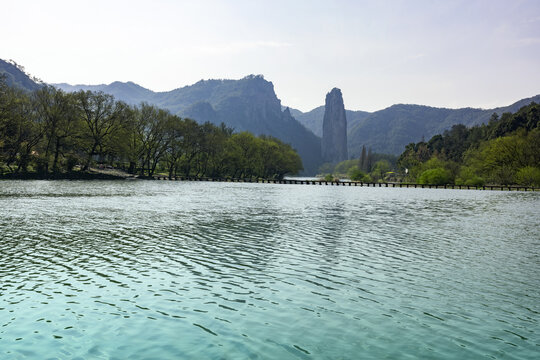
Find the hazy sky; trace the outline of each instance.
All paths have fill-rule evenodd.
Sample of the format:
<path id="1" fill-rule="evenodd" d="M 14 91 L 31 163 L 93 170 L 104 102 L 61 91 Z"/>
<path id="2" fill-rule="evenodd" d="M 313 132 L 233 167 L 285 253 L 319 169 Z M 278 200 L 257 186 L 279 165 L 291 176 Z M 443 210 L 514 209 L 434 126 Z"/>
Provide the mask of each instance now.
<path id="1" fill-rule="evenodd" d="M 347 109 L 374 111 L 400 102 L 450 107 L 491 107 L 507 105 L 519 99 L 540 94 L 540 0 L 476 1 L 472 0 L 458 1 L 449 0 L 405 1 L 232 0 L 194 1 L 166 0 L 138 1 L 94 0 L 86 1 L 0 0 L 1 18 L 0 59 L 12 59 L 24 66 L 29 73 L 51 83 L 96 84 L 129 80 L 156 91 L 164 91 L 192 84 L 200 79 L 219 78 L 240 78 L 250 74 L 262 74 L 273 84 L 282 104 L 306 111 L 323 104 L 325 95 L 333 87 L 341 87 Z"/>

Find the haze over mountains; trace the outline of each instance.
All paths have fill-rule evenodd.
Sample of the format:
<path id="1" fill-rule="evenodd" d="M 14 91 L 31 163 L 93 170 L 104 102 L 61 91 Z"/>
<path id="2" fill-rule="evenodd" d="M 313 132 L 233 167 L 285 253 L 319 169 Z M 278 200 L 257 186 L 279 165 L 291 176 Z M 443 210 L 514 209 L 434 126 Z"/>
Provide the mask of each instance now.
<path id="1" fill-rule="evenodd" d="M 520 100 L 511 105 L 492 109 L 465 108 L 457 109 L 439 108 L 420 105 L 404 104 L 397 104 L 382 110 L 370 113 L 370 112 L 346 110 L 348 134 L 348 149 L 350 158 L 359 157 L 363 145 L 371 147 L 374 152 L 398 155 L 402 153 L 406 145 L 412 142 L 418 142 L 423 138 L 428 139 L 449 129 L 456 124 L 463 124 L 470 127 L 488 122 L 493 113 L 501 114 L 507 112 L 514 113 L 522 107 L 528 105 L 533 102 L 540 103 L 540 94 L 533 97 Z M 322 136 L 322 127 L 325 108 L 321 106 L 305 113 L 291 108 L 291 114 L 299 121 L 318 136 Z M 344 93 L 345 107 L 347 99 Z"/>
<path id="2" fill-rule="evenodd" d="M 275 93 L 273 84 L 259 75 L 250 75 L 238 80 L 202 80 L 192 85 L 165 92 L 154 92 L 131 82 L 114 82 L 108 85 L 71 85 L 63 83 L 53 85 L 67 92 L 82 90 L 102 91 L 130 104 L 149 103 L 168 110 L 182 117 L 189 117 L 201 123 L 208 121 L 215 124 L 224 123 L 238 131 L 249 131 L 257 135 L 264 134 L 276 137 L 292 145 L 302 157 L 306 173 L 314 174 L 322 163 L 321 152 L 321 141 L 323 120 L 325 108 L 321 106 L 305 113 L 295 109 L 289 109 L 283 106 Z M 511 105 L 488 110 L 471 108 L 451 109 L 414 105 L 399 104 L 376 112 L 370 112 L 346 110 L 349 158 L 359 157 L 363 144 L 374 152 L 400 155 L 408 143 L 421 141 L 422 137 L 427 139 L 450 128 L 456 124 L 474 125 L 487 122 L 493 113 L 514 112 L 520 108 L 533 102 L 540 102 L 540 94 L 533 97 L 521 100 Z M 0 60 L 0 73 L 7 74 L 8 84 L 32 90 L 40 86 L 14 65 Z M 344 102 L 347 107 L 347 94 L 343 93 Z M 324 94 L 331 89 L 321 89 L 321 94 Z M 321 95 L 321 104 L 325 98 Z"/>
<path id="3" fill-rule="evenodd" d="M 202 80 L 193 85 L 184 87 L 167 92 L 153 92 L 131 82 L 125 83 L 115 82 L 108 85 L 97 85 L 93 86 L 83 85 L 53 84 L 59 88 L 67 92 L 82 90 L 102 91 L 130 104 L 138 104 L 143 101 L 169 110 L 176 115 L 193 119 L 201 123 L 208 122 L 218 125 L 223 123 L 237 131 L 248 131 L 258 135 L 270 135 L 290 144 L 297 150 L 303 161 L 304 168 L 307 173 L 315 173 L 321 163 L 320 150 L 320 139 L 293 118 L 288 109 L 282 109 L 281 104 L 274 91 L 273 84 L 260 76 L 251 75 L 239 80 Z"/>
<path id="4" fill-rule="evenodd" d="M 108 85 L 80 85 L 54 84 L 65 91 L 88 90 L 103 91 L 129 103 L 136 104 L 142 101 L 150 102 L 180 115 L 190 117 L 201 122 L 207 121 L 218 123 L 222 121 L 238 130 L 248 130 L 258 134 L 264 133 L 274 134 L 276 124 L 268 121 L 270 117 L 264 116 L 256 118 L 249 115 L 268 115 L 269 104 L 273 104 L 275 114 L 277 114 L 275 107 L 279 102 L 271 84 L 260 76 L 249 76 L 239 80 L 208 80 L 168 92 L 153 92 L 130 82 L 126 83 L 115 82 Z M 375 112 L 346 110 L 348 137 L 348 150 L 350 158 L 359 157 L 363 145 L 371 147 L 374 152 L 400 155 L 408 143 L 421 141 L 422 137 L 428 139 L 458 124 L 469 126 L 487 123 L 493 113 L 514 112 L 533 102 L 540 102 L 540 94 L 530 98 L 523 99 L 511 105 L 492 109 L 463 108 L 459 109 L 440 108 L 409 104 L 397 104 Z M 290 108 L 290 115 L 319 138 L 322 138 L 322 129 L 325 106 L 320 106 L 308 112 Z M 347 94 L 343 94 L 345 105 L 347 107 Z M 247 106 L 252 110 L 243 109 Z"/>
<path id="5" fill-rule="evenodd" d="M 21 66 L 12 61 L 8 62 L 0 59 L 0 75 L 4 75 L 7 83 L 10 86 L 15 86 L 31 91 L 37 90 L 41 85 L 35 81 L 38 79 L 33 79 L 24 72 L 24 67 Z"/>

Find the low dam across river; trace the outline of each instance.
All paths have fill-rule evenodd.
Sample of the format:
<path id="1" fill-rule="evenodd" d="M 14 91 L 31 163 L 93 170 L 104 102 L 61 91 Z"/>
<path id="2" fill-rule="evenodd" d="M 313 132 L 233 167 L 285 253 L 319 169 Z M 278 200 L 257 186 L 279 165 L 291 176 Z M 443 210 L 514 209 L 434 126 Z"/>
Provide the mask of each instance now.
<path id="1" fill-rule="evenodd" d="M 426 184 L 406 183 L 388 182 L 368 183 L 352 181 L 335 181 L 317 180 L 295 179 L 281 179 L 283 180 L 271 179 L 232 178 L 209 178 L 187 177 L 178 177 L 154 176 L 154 180 L 185 181 L 197 181 L 220 182 L 262 183 L 275 184 L 313 185 L 338 186 L 382 187 L 403 188 L 450 189 L 483 190 L 514 191 L 540 191 L 540 188 L 516 185 L 458 185 L 450 184 L 444 185 Z"/>

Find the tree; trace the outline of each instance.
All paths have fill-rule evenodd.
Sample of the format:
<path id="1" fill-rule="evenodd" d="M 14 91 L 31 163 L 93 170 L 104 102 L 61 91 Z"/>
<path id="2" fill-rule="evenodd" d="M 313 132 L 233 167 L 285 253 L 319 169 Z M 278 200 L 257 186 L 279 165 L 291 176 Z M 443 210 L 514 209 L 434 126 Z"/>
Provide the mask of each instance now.
<path id="1" fill-rule="evenodd" d="M 34 102 L 35 102 L 38 120 L 43 125 L 45 138 L 44 152 L 37 170 L 47 174 L 49 168 L 51 153 L 53 156 L 52 165 L 52 169 L 55 174 L 59 171 L 59 164 L 60 156 L 65 156 L 64 151 L 68 141 L 73 140 L 78 130 L 78 126 L 73 99 L 71 95 L 66 93 L 51 86 L 45 86 L 34 92 Z"/>
<path id="2" fill-rule="evenodd" d="M 442 185 L 451 183 L 451 177 L 450 173 L 446 170 L 442 168 L 436 168 L 434 169 L 430 169 L 423 172 L 418 179 L 418 183 L 421 184 Z"/>
<path id="3" fill-rule="evenodd" d="M 138 123 L 136 128 L 137 132 L 138 141 L 141 147 L 140 155 L 141 167 L 141 175 L 145 175 L 145 171 L 148 176 L 153 176 L 157 166 L 160 161 L 165 154 L 171 140 L 170 133 L 171 122 L 172 118 L 169 112 L 147 104 L 142 104 L 139 112 L 137 121 Z"/>
<path id="4" fill-rule="evenodd" d="M 208 161 L 208 166 L 207 175 L 211 177 L 223 177 L 226 167 L 226 156 L 227 158 L 226 145 L 228 140 L 233 133 L 233 129 L 228 127 L 223 123 L 218 127 L 212 126 L 211 130 L 208 135 L 208 139 L 205 146 L 209 152 Z"/>
<path id="5" fill-rule="evenodd" d="M 180 158 L 180 162 L 179 166 L 183 169 L 184 174 L 187 176 L 191 176 L 191 171 L 195 157 L 201 152 L 201 148 L 202 134 L 201 130 L 199 126 L 194 120 L 188 119 L 184 119 L 184 125 L 183 127 L 184 135 L 182 139 L 181 145 L 183 153 L 182 157 Z"/>
<path id="6" fill-rule="evenodd" d="M 8 87 L 4 76 L 0 76 L 0 162 L 3 162 L 8 168 L 12 172 L 26 171 L 33 151 L 43 136 L 43 128 L 36 120 L 33 104 L 28 94 L 19 89 Z M 11 168 L 13 164 L 17 165 L 16 169 Z"/>
<path id="7" fill-rule="evenodd" d="M 30 96 L 23 91 L 8 87 L 0 76 L 0 172 L 7 168 L 12 173 L 26 170 L 32 162 L 36 165 L 37 171 L 45 175 L 52 171 L 57 174 L 63 165 L 70 172 L 79 159 L 84 159 L 83 171 L 87 170 L 95 157 L 99 155 L 99 160 L 124 168 L 127 160 L 129 173 L 139 172 L 142 176 L 152 176 L 156 171 L 167 170 L 171 178 L 181 171 L 187 175 L 219 177 L 227 175 L 235 177 L 250 177 L 283 178 L 285 174 L 295 173 L 302 169 L 301 159 L 292 147 L 275 138 L 264 136 L 257 137 L 247 132 L 233 135 L 233 130 L 222 124 L 218 126 L 208 123 L 200 125 L 189 119 L 182 119 L 166 111 L 144 103 L 137 107 L 131 107 L 106 94 L 80 91 L 74 94 L 68 94 L 49 86 L 42 87 Z"/>
<path id="8" fill-rule="evenodd" d="M 364 171 L 366 171 L 367 163 L 367 157 L 365 145 L 363 145 L 362 148 L 361 155 L 359 159 L 359 165 L 358 163 L 359 170 Z"/>
<path id="9" fill-rule="evenodd" d="M 76 95 L 78 110 L 81 118 L 85 125 L 85 135 L 87 155 L 87 159 L 84 166 L 84 170 L 88 169 L 93 156 L 103 152 L 103 147 L 107 145 L 107 141 L 112 134 L 119 130 L 121 124 L 123 119 L 127 114 L 128 108 L 126 104 L 121 102 L 116 102 L 112 96 L 102 92 L 80 91 Z"/>
<path id="10" fill-rule="evenodd" d="M 179 164 L 179 160 L 184 153 L 184 149 L 182 145 L 184 138 L 184 129 L 185 121 L 174 115 L 170 115 L 167 121 L 166 134 L 167 139 L 166 142 L 168 145 L 165 149 L 163 158 L 168 170 L 169 178 L 176 176 Z"/>
<path id="11" fill-rule="evenodd" d="M 373 160 L 372 155 L 372 151 L 370 147 L 368 150 L 368 151 L 365 163 L 365 170 L 366 172 L 370 172 L 372 170 Z"/>
<path id="12" fill-rule="evenodd" d="M 349 169 L 348 174 L 349 178 L 353 181 L 362 181 L 366 174 L 362 172 L 358 166 L 354 166 Z"/>
<path id="13" fill-rule="evenodd" d="M 517 184 L 529 186 L 540 186 L 540 167 L 527 166 L 522 168 L 517 171 L 515 177 L 515 181 Z"/>
<path id="14" fill-rule="evenodd" d="M 385 160 L 380 160 L 375 163 L 375 164 L 371 173 L 371 177 L 377 180 L 384 180 L 386 173 L 390 171 L 391 167 L 389 161 Z"/>
<path id="15" fill-rule="evenodd" d="M 239 157 L 239 167 L 235 171 L 233 177 L 238 177 L 242 178 L 247 177 L 252 177 L 254 171 L 261 159 L 260 148 L 257 143 L 257 138 L 252 134 L 248 132 L 242 132 L 237 134 L 233 134 L 231 137 L 231 141 L 236 145 L 235 147 L 238 152 L 237 156 Z"/>

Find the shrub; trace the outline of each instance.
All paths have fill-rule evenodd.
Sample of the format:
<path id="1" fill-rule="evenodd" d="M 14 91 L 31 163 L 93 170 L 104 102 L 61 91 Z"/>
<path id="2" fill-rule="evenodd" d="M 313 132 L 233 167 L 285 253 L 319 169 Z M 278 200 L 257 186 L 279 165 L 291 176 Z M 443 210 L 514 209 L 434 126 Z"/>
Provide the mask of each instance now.
<path id="1" fill-rule="evenodd" d="M 540 186 L 540 169 L 536 167 L 531 166 L 527 166 L 522 168 L 517 171 L 515 177 L 515 181 L 517 184 L 529 186 Z"/>
<path id="2" fill-rule="evenodd" d="M 361 182 L 368 183 L 372 183 L 373 181 L 372 177 L 368 174 L 364 176 L 361 180 Z"/>
<path id="3" fill-rule="evenodd" d="M 349 169 L 348 174 L 349 178 L 353 181 L 360 181 L 367 175 L 359 169 L 358 166 L 354 166 Z"/>
<path id="4" fill-rule="evenodd" d="M 482 186 L 485 184 L 485 180 L 481 177 L 476 174 L 472 167 L 462 166 L 460 170 L 459 175 L 456 179 L 455 181 L 456 185 Z"/>
<path id="5" fill-rule="evenodd" d="M 442 185 L 447 184 L 451 182 L 451 174 L 446 170 L 442 168 L 437 168 L 431 169 L 422 172 L 418 179 L 418 184 L 425 184 Z"/>
<path id="6" fill-rule="evenodd" d="M 485 180 L 481 177 L 477 176 L 473 176 L 472 178 L 467 179 L 464 183 L 464 185 L 471 186 L 482 186 L 485 184 Z"/>

